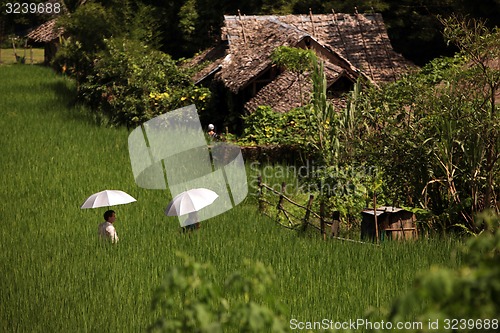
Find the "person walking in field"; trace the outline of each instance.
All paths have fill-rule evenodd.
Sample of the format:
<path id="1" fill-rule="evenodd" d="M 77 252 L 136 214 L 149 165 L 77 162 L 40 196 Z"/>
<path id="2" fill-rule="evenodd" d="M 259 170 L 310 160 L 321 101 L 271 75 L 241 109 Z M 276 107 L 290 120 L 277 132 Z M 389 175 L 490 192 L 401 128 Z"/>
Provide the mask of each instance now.
<path id="1" fill-rule="evenodd" d="M 215 126 L 213 124 L 209 124 L 208 126 L 208 130 L 207 134 L 210 140 L 214 141 L 218 139 L 218 136 L 216 132 L 215 131 Z"/>
<path id="2" fill-rule="evenodd" d="M 114 223 L 116 219 L 116 215 L 114 211 L 113 210 L 109 210 L 104 213 L 104 220 L 106 221 L 98 225 L 98 233 L 101 238 L 107 240 L 111 240 L 112 243 L 117 243 L 119 239 L 118 238 L 116 230 L 113 224 Z"/>
<path id="3" fill-rule="evenodd" d="M 196 230 L 200 228 L 200 224 L 198 221 L 198 216 L 196 212 L 191 212 L 190 214 L 189 212 L 188 218 L 184 223 L 185 226 L 182 228 L 183 232 L 190 232 Z"/>

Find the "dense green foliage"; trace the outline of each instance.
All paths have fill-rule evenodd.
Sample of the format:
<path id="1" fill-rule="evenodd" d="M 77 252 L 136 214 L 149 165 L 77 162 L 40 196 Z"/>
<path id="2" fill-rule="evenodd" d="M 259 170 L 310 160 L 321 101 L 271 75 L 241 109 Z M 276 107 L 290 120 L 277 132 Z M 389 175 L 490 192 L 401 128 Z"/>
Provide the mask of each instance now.
<path id="1" fill-rule="evenodd" d="M 149 328 L 151 332 L 193 332 L 205 333 L 232 330 L 237 326 L 239 332 L 271 332 L 275 333 L 286 332 L 286 322 L 281 313 L 282 308 L 272 296 L 271 288 L 276 277 L 271 267 L 267 267 L 259 261 L 255 263 L 248 259 L 244 260 L 244 270 L 233 273 L 226 278 L 223 288 L 219 289 L 216 283 L 209 278 L 213 275 L 213 266 L 206 263 L 202 264 L 185 255 L 177 254 L 184 260 L 181 264 L 171 269 L 163 285 L 154 292 L 153 307 L 161 310 L 162 314 L 155 324 Z M 271 304 L 272 308 L 262 305 L 262 299 Z M 180 297 L 181 303 L 175 301 L 174 295 Z"/>
<path id="2" fill-rule="evenodd" d="M 495 332 L 499 330 L 500 296 L 500 219 L 496 213 L 486 212 L 479 215 L 478 222 L 487 224 L 488 230 L 478 236 L 472 237 L 462 249 L 464 261 L 462 266 L 457 270 L 435 267 L 428 272 L 421 273 L 416 280 L 414 288 L 395 302 L 391 312 L 387 319 L 393 322 L 404 320 L 419 320 L 424 323 L 430 321 L 439 323 L 440 332 Z M 434 332 L 436 328 L 424 324 L 423 330 L 418 330 L 418 332 Z M 415 309 L 418 309 L 418 314 L 415 318 Z M 417 332 L 416 330 L 407 330 L 407 332 Z"/>
<path id="3" fill-rule="evenodd" d="M 138 41 L 122 39 L 105 40 L 106 48 L 97 55 L 92 69 L 80 86 L 79 93 L 83 101 L 94 110 L 97 114 L 106 116 L 114 124 L 138 125 L 167 111 L 191 104 L 197 104 L 198 110 L 203 111 L 209 99 L 210 93 L 208 89 L 196 87 L 192 84 L 188 72 L 180 70 L 170 56 L 159 51 L 154 50 Z"/>
<path id="4" fill-rule="evenodd" d="M 469 229 L 477 231 L 473 216 L 477 212 L 489 207 L 497 209 L 499 176 L 500 172 L 498 163 L 499 151 L 498 125 L 500 121 L 498 109 L 494 96 L 499 92 L 500 72 L 493 64 L 493 59 L 498 59 L 499 30 L 488 31 L 480 22 L 468 22 L 454 19 L 446 23 L 449 30 L 455 32 L 449 36 L 452 42 L 459 41 L 462 55 L 452 59 L 439 59 L 429 64 L 422 71 L 381 89 L 363 92 L 359 97 L 363 109 L 360 117 L 366 128 L 362 136 L 361 150 L 367 161 L 379 166 L 383 171 L 393 195 L 407 205 L 419 204 L 436 214 L 435 223 L 448 227 L 460 221 Z M 379 149 L 382 141 L 384 149 Z"/>
<path id="5" fill-rule="evenodd" d="M 375 193 L 379 204 L 414 207 L 429 227 L 436 229 L 461 228 L 475 233 L 479 230 L 473 219 L 476 213 L 490 207 L 498 211 L 500 172 L 500 139 L 499 135 L 500 115 L 496 99 L 500 85 L 500 71 L 495 64 L 498 60 L 500 35 L 497 29 L 490 30 L 481 22 L 455 18 L 443 21 L 446 37 L 462 51 L 453 58 L 440 58 L 433 61 L 419 71 L 412 73 L 393 83 L 375 87 L 358 82 L 348 97 L 347 107 L 337 111 L 327 98 L 325 78 L 321 64 L 312 66 L 313 91 L 310 105 L 303 108 L 306 122 L 304 140 L 297 142 L 320 167 L 308 180 L 333 208 L 349 219 L 363 207 L 374 205 L 371 199 Z M 281 125 L 272 121 L 273 116 L 256 112 L 245 134 L 257 141 L 264 141 L 267 133 L 255 130 L 255 123 Z M 284 116 L 274 116 L 280 120 Z"/>
<path id="6" fill-rule="evenodd" d="M 68 33 L 69 37 L 65 39 L 53 62 L 54 67 L 64 73 L 74 77 L 78 84 L 79 99 L 93 110 L 97 118 L 115 125 L 135 126 L 169 110 L 195 103 L 202 112 L 210 98 L 209 89 L 193 87 L 190 70 L 182 68 L 167 54 L 156 49 L 158 40 L 155 28 L 157 24 L 155 17 L 149 15 L 149 7 L 142 5 L 136 7 L 127 1 L 119 6 L 120 10 L 111 10 L 98 2 L 79 6 L 72 15 L 61 19 L 60 23 Z"/>
<path id="7" fill-rule="evenodd" d="M 306 115 L 303 109 L 299 108 L 283 114 L 275 112 L 269 107 L 261 106 L 254 112 L 244 117 L 245 129 L 243 134 L 238 143 L 245 145 L 280 144 L 295 146 L 302 146 L 304 142 L 307 129 Z"/>
<path id="8" fill-rule="evenodd" d="M 72 106 L 76 93 L 74 82 L 56 75 L 48 69 L 35 66 L 0 66 L 0 114 L 2 156 L 0 163 L 2 182 L 0 189 L 0 263 L 3 275 L 0 281 L 0 330 L 7 332 L 64 332 L 68 331 L 133 332 L 144 331 L 162 317 L 162 312 L 151 308 L 155 292 L 168 278 L 172 268 L 183 264 L 175 254 L 176 250 L 185 253 L 200 263 L 211 263 L 214 269 L 207 277 L 221 291 L 227 278 L 234 272 L 247 272 L 242 259 L 247 258 L 273 268 L 276 279 L 268 294 L 285 305 L 283 316 L 287 321 L 293 318 L 303 321 L 324 318 L 343 320 L 362 317 L 368 307 L 389 307 L 394 298 L 407 290 L 416 273 L 437 264 L 454 269 L 462 257 L 450 258 L 451 250 L 457 242 L 451 239 L 424 240 L 407 243 L 386 243 L 379 247 L 330 240 L 325 242 L 318 238 L 298 237 L 257 213 L 257 206 L 251 198 L 234 209 L 204 223 L 199 231 L 187 237 L 179 232 L 178 220 L 164 216 L 163 211 L 170 199 L 169 193 L 138 188 L 134 182 L 127 149 L 128 131 L 124 128 L 99 127 L 89 119 L 89 111 Z M 82 210 L 78 207 L 90 194 L 107 188 L 124 190 L 139 200 L 132 204 L 113 207 L 117 213 L 116 227 L 121 241 L 115 246 L 98 243 L 97 228 L 105 209 Z M 241 296 L 229 295 L 228 301 L 235 304 L 242 301 Z M 263 297 L 258 300 L 264 306 L 272 307 Z M 174 303 L 179 305 L 181 297 L 173 295 Z M 227 331 L 239 332 L 238 327 Z"/>

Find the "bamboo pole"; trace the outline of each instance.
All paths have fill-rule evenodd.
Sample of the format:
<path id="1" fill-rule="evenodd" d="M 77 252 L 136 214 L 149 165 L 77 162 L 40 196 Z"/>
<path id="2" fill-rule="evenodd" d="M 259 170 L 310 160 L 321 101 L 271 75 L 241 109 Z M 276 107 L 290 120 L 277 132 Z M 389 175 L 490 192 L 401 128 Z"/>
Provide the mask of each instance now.
<path id="1" fill-rule="evenodd" d="M 26 62 L 27 54 L 26 50 L 27 48 L 27 38 L 25 41 L 24 47 L 24 51 L 23 55 L 24 59 L 24 62 Z"/>
<path id="2" fill-rule="evenodd" d="M 282 204 L 284 196 L 284 194 L 283 194 L 285 190 L 286 184 L 285 182 L 282 182 L 282 185 L 281 192 L 277 206 L 277 212 L 276 219 L 277 221 L 280 213 L 280 212 L 284 210 Z"/>
<path id="3" fill-rule="evenodd" d="M 355 16 L 357 23 L 358 28 L 360 33 L 363 45 L 364 52 L 366 59 L 371 78 L 373 80 L 374 80 L 374 76 L 372 68 L 370 64 L 368 51 L 366 41 L 365 39 L 363 30 L 359 17 L 360 14 L 358 12 L 357 7 L 355 7 Z"/>
<path id="4" fill-rule="evenodd" d="M 339 27 L 338 20 L 337 22 L 336 15 L 337 15 L 333 9 L 332 10 L 333 18 L 333 22 L 336 28 L 338 34 L 343 46 L 344 51 L 346 56 L 349 56 L 349 51 L 348 53 L 347 45 L 343 37 L 343 33 L 341 31 Z"/>
<path id="5" fill-rule="evenodd" d="M 317 38 L 316 34 L 316 30 L 315 29 L 313 17 L 312 10 L 313 9 L 309 8 L 309 14 L 312 27 L 313 35 L 316 39 Z"/>
<path id="6" fill-rule="evenodd" d="M 264 189 L 262 181 L 262 177 L 260 174 L 258 177 L 258 185 L 259 189 L 258 196 L 259 207 L 259 211 L 262 212 L 264 211 L 263 198 L 263 189 Z"/>
<path id="7" fill-rule="evenodd" d="M 380 246 L 381 245 L 370 243 L 365 242 L 356 240 L 348 239 L 340 237 L 331 237 L 338 240 L 347 241 L 355 243 L 370 245 L 376 246 Z"/>
<path id="8" fill-rule="evenodd" d="M 320 203 L 320 225 L 321 233 L 323 237 L 324 240 L 326 240 L 325 223 L 324 217 L 325 211 L 325 205 L 324 200 L 321 200 Z"/>
<path id="9" fill-rule="evenodd" d="M 247 42 L 247 41 L 244 25 L 242 19 L 240 10 L 238 8 L 238 14 L 239 20 L 241 27 L 242 35 L 244 40 L 244 44 L 248 43 Z"/>
<path id="10" fill-rule="evenodd" d="M 376 193 L 374 190 L 373 201 L 374 217 L 375 225 L 376 239 L 376 243 L 379 244 L 379 236 L 378 225 L 376 209 Z"/>
<path id="11" fill-rule="evenodd" d="M 302 231 L 306 231 L 307 226 L 309 223 L 309 218 L 311 210 L 310 211 L 312 204 L 312 200 L 313 202 L 314 196 L 312 195 L 310 195 L 309 200 L 307 206 L 306 212 L 304 218 L 302 229 Z"/>
<path id="12" fill-rule="evenodd" d="M 397 76 L 396 71 L 391 60 L 391 58 L 387 45 L 384 41 L 382 37 L 382 29 L 380 23 L 377 18 L 377 16 L 375 12 L 373 7 L 371 7 L 375 22 L 376 23 L 378 36 L 381 41 L 389 64 L 390 65 L 394 80 L 397 80 Z"/>

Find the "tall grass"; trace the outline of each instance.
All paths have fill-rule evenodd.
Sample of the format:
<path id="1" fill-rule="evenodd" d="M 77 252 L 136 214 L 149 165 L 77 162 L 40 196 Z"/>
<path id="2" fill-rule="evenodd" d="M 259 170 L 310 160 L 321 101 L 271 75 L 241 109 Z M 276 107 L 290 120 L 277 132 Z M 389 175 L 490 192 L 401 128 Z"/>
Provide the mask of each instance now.
<path id="1" fill-rule="evenodd" d="M 121 128 L 107 128 L 96 125 L 87 111 L 74 105 L 75 90 L 72 82 L 55 74 L 48 69 L 35 66 L 0 66 L 0 145 L 2 152 L 0 163 L 1 178 L 0 197 L 0 264 L 2 275 L 0 282 L 0 331 L 5 332 L 134 332 L 143 331 L 154 321 L 156 314 L 151 311 L 151 296 L 172 266 L 178 263 L 175 252 L 182 251 L 202 262 L 211 262 L 215 268 L 214 278 L 221 286 L 231 273 L 242 268 L 242 258 L 259 260 L 273 267 L 277 276 L 275 296 L 285 304 L 288 317 L 311 321 L 323 319 L 346 320 L 360 318 L 370 306 L 381 308 L 389 306 L 392 299 L 410 287 L 416 273 L 437 264 L 454 267 L 459 259 L 450 260 L 455 241 L 449 240 L 429 240 L 410 243 L 387 243 L 379 247 L 302 237 L 281 228 L 259 214 L 254 200 L 249 199 L 235 209 L 203 223 L 202 229 L 190 236 L 180 234 L 177 219 L 164 216 L 163 211 L 170 198 L 167 192 L 140 189 L 135 185 L 130 165 L 127 147 L 128 130 Z M 104 189 L 122 189 L 139 200 L 132 204 L 113 207 L 117 213 L 116 227 L 121 241 L 115 247 L 100 243 L 97 238 L 97 224 L 101 222 L 104 209 L 82 210 L 78 208 L 88 195 Z"/>

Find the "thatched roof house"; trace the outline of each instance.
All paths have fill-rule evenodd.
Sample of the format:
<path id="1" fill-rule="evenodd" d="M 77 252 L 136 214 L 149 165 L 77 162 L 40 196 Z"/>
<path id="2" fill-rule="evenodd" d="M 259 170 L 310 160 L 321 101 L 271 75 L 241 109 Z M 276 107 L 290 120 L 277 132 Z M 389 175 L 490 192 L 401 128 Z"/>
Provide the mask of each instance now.
<path id="1" fill-rule="evenodd" d="M 33 30 L 27 35 L 28 41 L 44 44 L 44 63 L 48 65 L 55 55 L 59 44 L 59 38 L 63 35 L 64 31 L 61 27 L 57 27 L 57 18 L 53 18 L 39 26 Z"/>
<path id="2" fill-rule="evenodd" d="M 199 64 L 209 60 L 209 64 L 194 77 L 198 84 L 218 84 L 231 93 L 239 103 L 230 103 L 251 112 L 261 105 L 268 105 L 278 112 L 285 112 L 300 105 L 299 83 L 296 74 L 285 71 L 273 65 L 270 56 L 274 49 L 280 46 L 286 46 L 313 49 L 325 62 L 325 72 L 332 97 L 339 97 L 342 93 L 350 90 L 358 77 L 362 76 L 375 84 L 394 80 L 413 65 L 393 50 L 380 14 L 331 14 L 311 15 L 261 16 L 226 16 L 222 30 L 221 43 L 194 58 L 192 64 Z M 299 80 L 306 82 L 303 91 L 310 91 L 311 84 L 310 80 Z M 342 100 L 337 100 L 337 104 L 343 104 Z"/>

